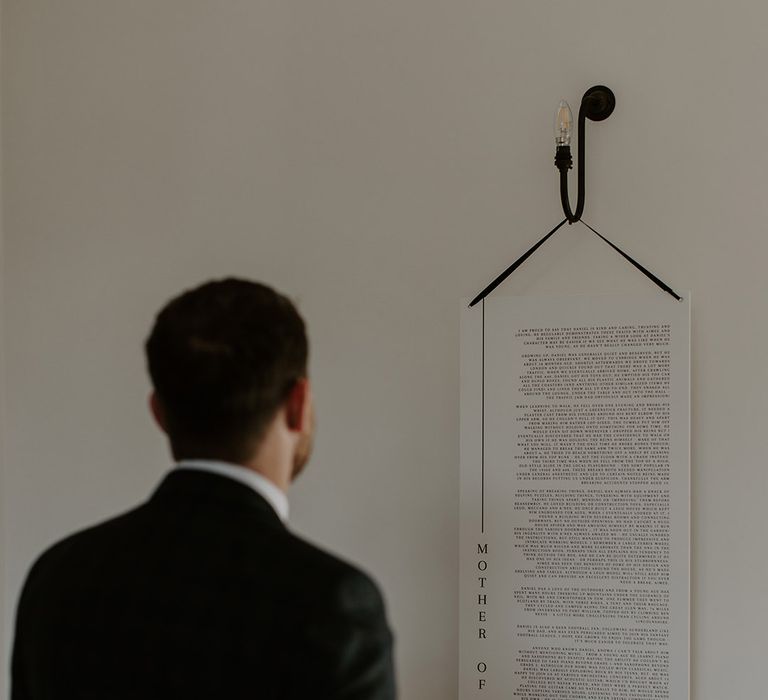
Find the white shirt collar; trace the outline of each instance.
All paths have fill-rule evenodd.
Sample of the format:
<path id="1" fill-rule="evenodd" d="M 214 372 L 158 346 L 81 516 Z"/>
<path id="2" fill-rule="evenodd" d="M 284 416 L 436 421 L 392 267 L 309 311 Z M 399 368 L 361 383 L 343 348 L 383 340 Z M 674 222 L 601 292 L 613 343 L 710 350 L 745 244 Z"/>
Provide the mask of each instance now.
<path id="1" fill-rule="evenodd" d="M 265 477 L 249 468 L 240 465 L 214 460 L 189 459 L 180 461 L 176 465 L 176 469 L 190 469 L 209 472 L 233 479 L 249 486 L 266 500 L 272 507 L 283 522 L 287 521 L 289 513 L 289 504 L 286 494 L 277 486 Z"/>

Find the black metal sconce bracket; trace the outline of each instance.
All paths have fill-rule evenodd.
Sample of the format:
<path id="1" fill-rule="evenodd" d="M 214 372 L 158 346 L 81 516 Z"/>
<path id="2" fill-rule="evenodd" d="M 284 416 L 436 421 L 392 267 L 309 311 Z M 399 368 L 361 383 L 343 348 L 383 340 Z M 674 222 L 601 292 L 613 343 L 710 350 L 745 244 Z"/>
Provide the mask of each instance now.
<path id="1" fill-rule="evenodd" d="M 555 164 L 560 173 L 560 191 L 562 207 L 567 220 L 570 225 L 580 220 L 583 213 L 585 202 L 585 130 L 586 118 L 595 121 L 602 121 L 606 119 L 613 113 L 616 103 L 614 93 L 608 88 L 604 86 L 595 86 L 586 91 L 580 105 L 578 119 L 578 194 L 576 211 L 572 214 L 568 190 L 568 171 L 572 166 L 572 159 L 569 145 L 558 146 L 556 151 Z"/>

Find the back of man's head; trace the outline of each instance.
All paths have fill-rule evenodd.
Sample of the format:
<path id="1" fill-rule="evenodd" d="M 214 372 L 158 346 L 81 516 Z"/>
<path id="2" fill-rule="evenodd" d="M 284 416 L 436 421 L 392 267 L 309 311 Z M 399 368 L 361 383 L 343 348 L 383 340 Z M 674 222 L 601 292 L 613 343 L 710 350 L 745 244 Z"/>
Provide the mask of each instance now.
<path id="1" fill-rule="evenodd" d="M 175 459 L 198 458 L 218 459 L 236 463 L 248 461 L 273 417 L 296 383 L 307 374 L 308 344 L 303 320 L 290 300 L 264 285 L 240 279 L 229 278 L 210 282 L 182 294 L 168 303 L 158 314 L 146 345 L 149 374 L 165 417 L 165 426 Z"/>

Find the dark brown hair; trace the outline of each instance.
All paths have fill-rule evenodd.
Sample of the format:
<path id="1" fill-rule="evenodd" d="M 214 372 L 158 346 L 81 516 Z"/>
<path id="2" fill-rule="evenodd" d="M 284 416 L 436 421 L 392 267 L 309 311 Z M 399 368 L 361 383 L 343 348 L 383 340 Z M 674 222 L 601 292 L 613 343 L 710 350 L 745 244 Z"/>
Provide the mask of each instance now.
<path id="1" fill-rule="evenodd" d="M 269 423 L 295 383 L 307 374 L 308 344 L 303 320 L 290 300 L 263 284 L 240 279 L 229 278 L 206 283 L 171 300 L 158 314 L 146 345 L 149 374 L 165 413 L 169 437 L 174 458 L 205 458 L 239 462 L 249 459 Z"/>

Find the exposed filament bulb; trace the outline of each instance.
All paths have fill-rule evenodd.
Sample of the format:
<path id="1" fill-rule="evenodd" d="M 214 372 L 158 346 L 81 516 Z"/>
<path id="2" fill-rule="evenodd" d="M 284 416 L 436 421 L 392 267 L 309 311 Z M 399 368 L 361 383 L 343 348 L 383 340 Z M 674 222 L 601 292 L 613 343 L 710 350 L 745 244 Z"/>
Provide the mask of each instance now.
<path id="1" fill-rule="evenodd" d="M 570 146 L 573 123 L 573 115 L 570 107 L 566 100 L 561 100 L 558 107 L 555 120 L 555 137 L 557 146 Z"/>

